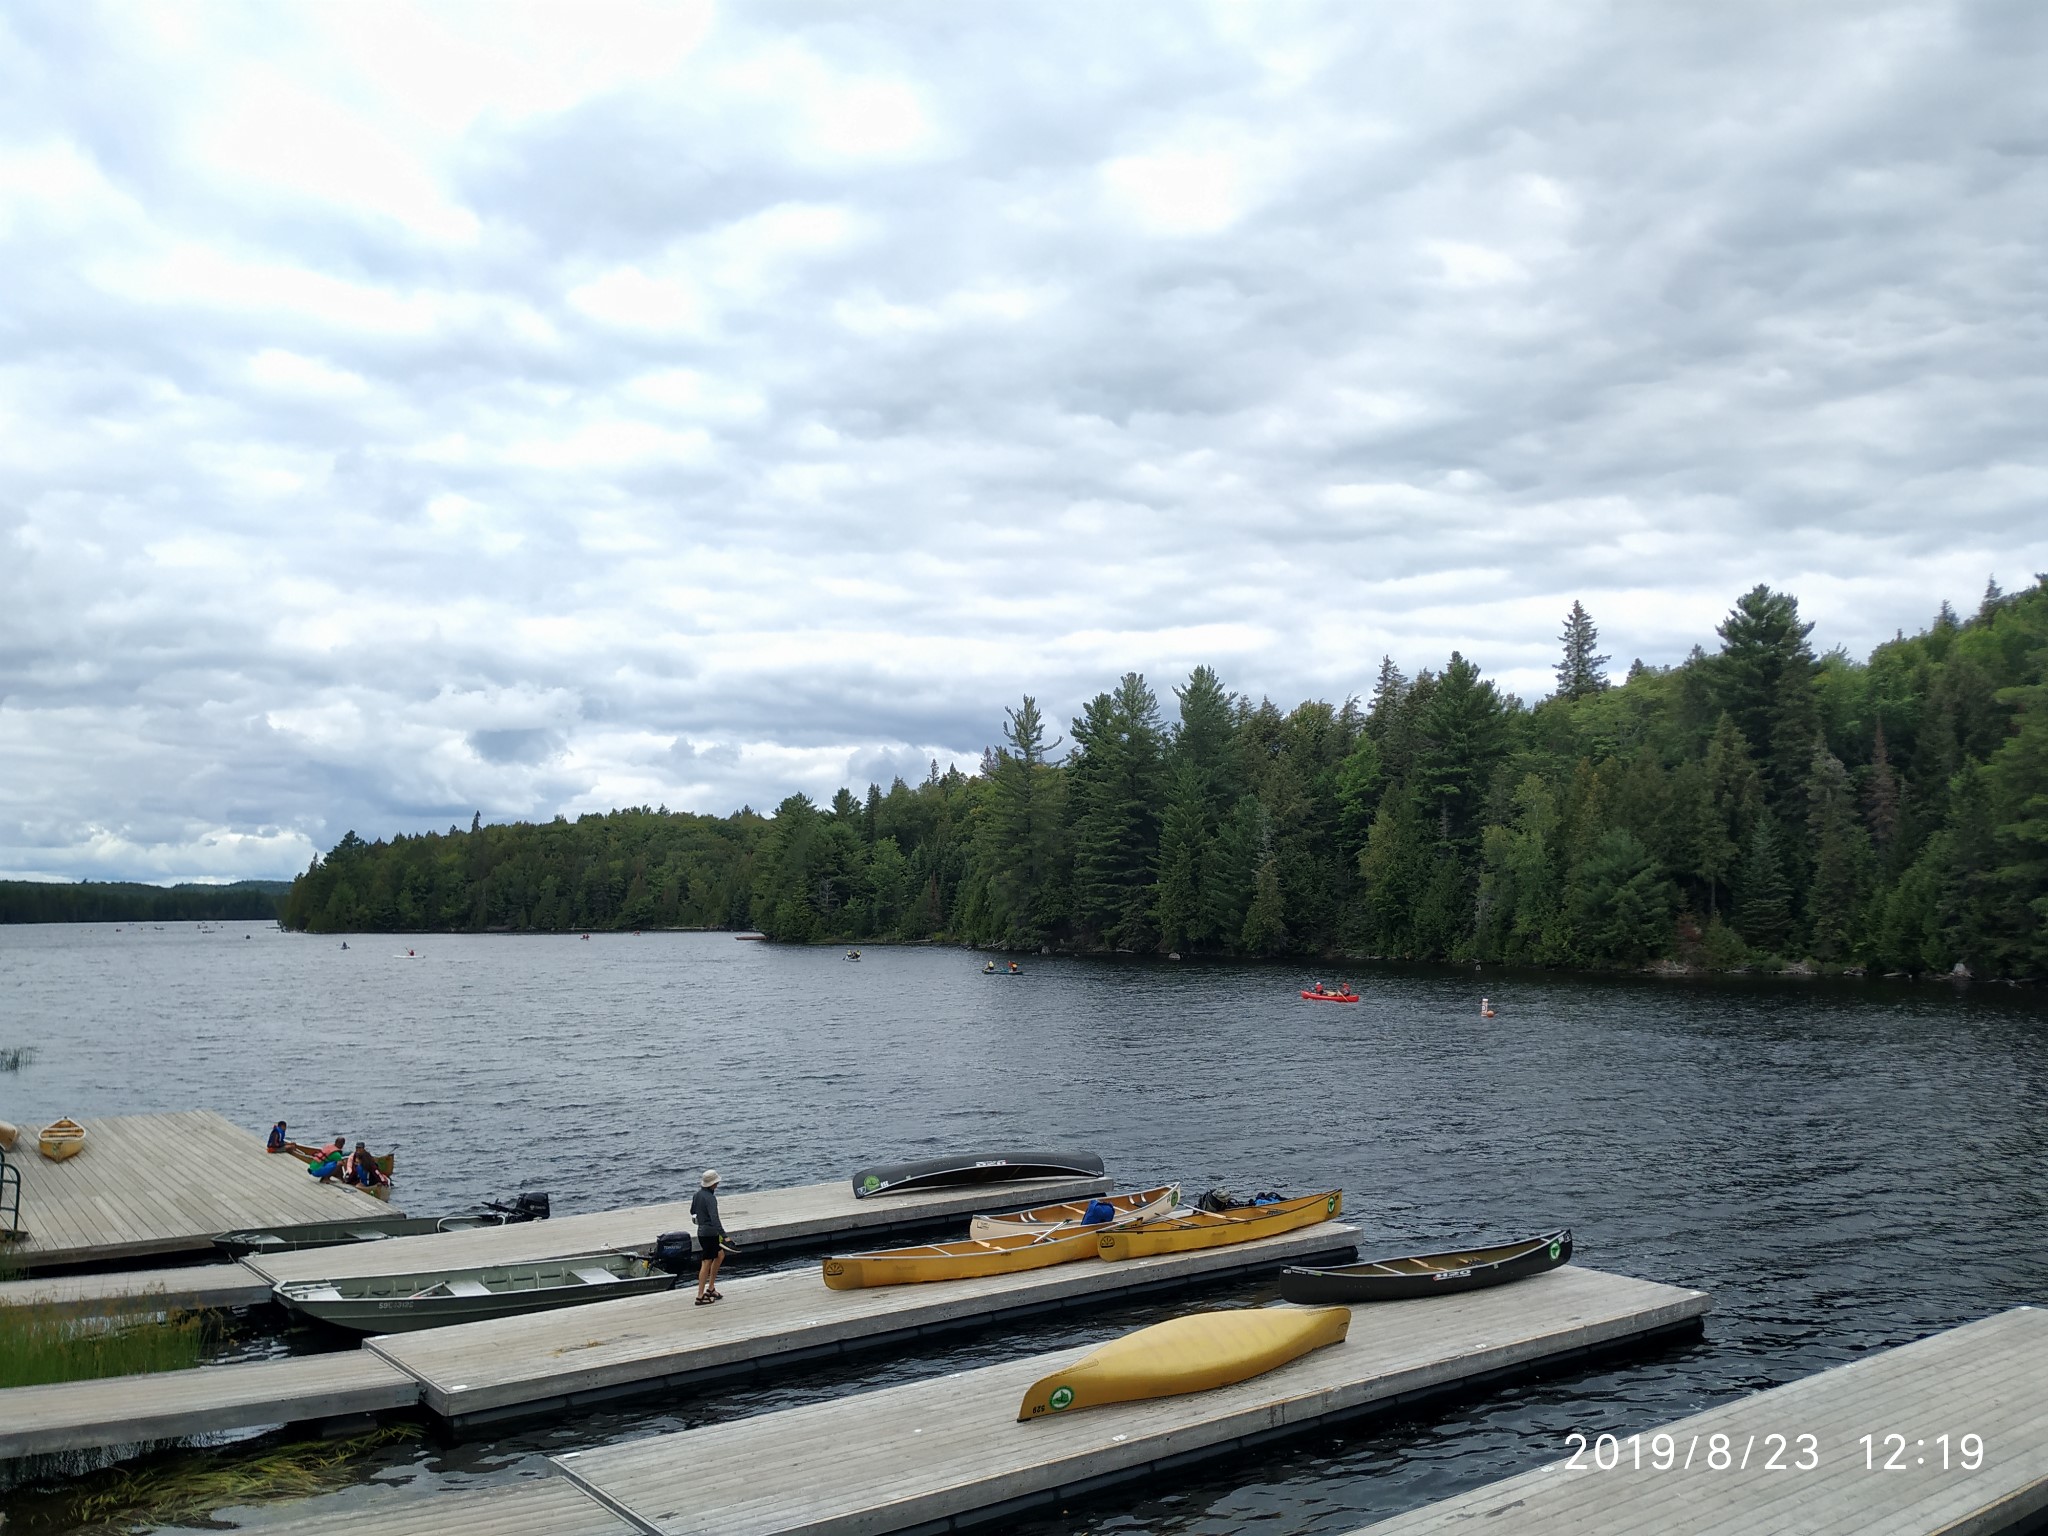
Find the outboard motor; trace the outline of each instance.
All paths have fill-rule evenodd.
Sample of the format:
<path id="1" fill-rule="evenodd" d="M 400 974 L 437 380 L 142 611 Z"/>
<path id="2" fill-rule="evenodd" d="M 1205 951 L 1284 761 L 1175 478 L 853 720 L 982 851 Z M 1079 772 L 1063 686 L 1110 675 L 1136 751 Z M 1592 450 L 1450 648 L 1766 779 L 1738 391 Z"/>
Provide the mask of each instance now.
<path id="1" fill-rule="evenodd" d="M 482 1201 L 483 1208 L 502 1214 L 506 1225 L 549 1219 L 551 1208 L 549 1193 L 543 1192 L 520 1192 L 511 1203 L 496 1201 Z"/>
<path id="2" fill-rule="evenodd" d="M 517 1195 L 507 1222 L 541 1221 L 549 1219 L 551 1212 L 551 1201 L 548 1193 L 527 1191 Z"/>
<path id="3" fill-rule="evenodd" d="M 687 1230 L 658 1234 L 654 1244 L 650 1262 L 652 1268 L 680 1277 L 693 1273 L 696 1268 L 693 1252 L 693 1237 Z"/>

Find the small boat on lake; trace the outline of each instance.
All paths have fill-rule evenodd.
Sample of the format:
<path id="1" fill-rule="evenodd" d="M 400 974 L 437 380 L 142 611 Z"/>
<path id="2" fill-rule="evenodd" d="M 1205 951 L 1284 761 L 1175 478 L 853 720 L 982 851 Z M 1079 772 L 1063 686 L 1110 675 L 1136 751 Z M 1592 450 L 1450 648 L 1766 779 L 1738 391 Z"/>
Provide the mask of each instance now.
<path id="1" fill-rule="evenodd" d="M 1356 1003 L 1360 1001 L 1360 995 L 1351 992 L 1303 989 L 1299 995 L 1303 1000 L 1343 1003 Z"/>
<path id="2" fill-rule="evenodd" d="M 986 1239 L 925 1245 L 826 1258 L 821 1268 L 826 1286 L 836 1290 L 854 1290 L 902 1284 L 929 1283 L 1024 1272 L 1094 1258 L 1101 1229 L 1093 1226 L 1070 1229 L 1048 1228 L 1041 1232 L 1028 1231 Z"/>
<path id="3" fill-rule="evenodd" d="M 1109 1225 L 1169 1214 L 1179 1205 L 1180 1191 L 1177 1183 L 1152 1189 L 1085 1200 L 1055 1203 L 1007 1215 L 976 1215 L 970 1219 L 969 1238 L 977 1239 L 1086 1226 L 1099 1232 Z M 1088 1220 L 1091 1212 L 1096 1214 L 1096 1220 Z"/>
<path id="4" fill-rule="evenodd" d="M 60 1118 L 41 1129 L 38 1138 L 39 1150 L 44 1157 L 53 1161 L 63 1161 L 76 1155 L 83 1149 L 87 1132 L 83 1125 L 69 1118 Z"/>
<path id="5" fill-rule="evenodd" d="M 371 1187 L 347 1184 L 338 1171 L 330 1177 L 334 1181 L 388 1203 L 391 1196 L 391 1182 L 395 1176 L 395 1152 L 373 1156 L 373 1161 L 384 1179 L 384 1183 Z M 329 1155 L 326 1148 L 308 1146 L 294 1141 L 288 1141 L 280 1149 L 312 1167 Z"/>
<path id="6" fill-rule="evenodd" d="M 851 1176 L 855 1198 L 928 1188 L 1059 1177 L 1101 1177 L 1105 1167 L 1100 1155 L 1083 1151 L 1059 1152 L 1015 1152 L 965 1153 L 863 1169 Z"/>
<path id="7" fill-rule="evenodd" d="M 1313 1308 L 1275 1307 L 1197 1313 L 1149 1326 L 1111 1342 L 1035 1383 L 1025 1394 L 1017 1418 L 1026 1422 L 1078 1409 L 1210 1390 L 1256 1377 L 1346 1337 L 1351 1312 L 1345 1307 Z"/>
<path id="8" fill-rule="evenodd" d="M 1335 1219 L 1342 1207 L 1342 1190 L 1333 1190 L 1313 1195 L 1221 1211 L 1195 1210 L 1136 1222 L 1102 1232 L 1097 1239 L 1100 1258 L 1113 1261 L 1251 1242 Z"/>
<path id="9" fill-rule="evenodd" d="M 273 1288 L 276 1299 L 296 1313 L 363 1334 L 409 1331 L 592 1303 L 668 1290 L 677 1278 L 636 1254 L 605 1251 L 519 1263 L 434 1272 L 353 1277 L 283 1283 Z"/>
<path id="10" fill-rule="evenodd" d="M 1571 1261 L 1573 1243 L 1570 1229 L 1560 1230 L 1491 1247 L 1404 1256 L 1332 1268 L 1289 1267 L 1280 1273 L 1281 1294 L 1287 1301 L 1305 1304 L 1363 1303 L 1448 1295 L 1507 1283 L 1540 1274 Z"/>
<path id="11" fill-rule="evenodd" d="M 467 1230 L 504 1224 L 506 1216 L 485 1211 L 440 1217 L 381 1217 L 288 1225 L 220 1233 L 212 1240 L 231 1260 L 253 1254 L 268 1254 L 385 1240 L 390 1238 Z"/>

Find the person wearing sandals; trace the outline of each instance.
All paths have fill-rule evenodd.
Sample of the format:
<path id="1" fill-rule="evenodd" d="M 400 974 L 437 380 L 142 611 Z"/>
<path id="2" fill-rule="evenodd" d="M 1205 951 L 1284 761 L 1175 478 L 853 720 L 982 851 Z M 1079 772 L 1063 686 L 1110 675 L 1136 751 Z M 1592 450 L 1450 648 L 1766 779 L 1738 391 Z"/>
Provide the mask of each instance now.
<path id="1" fill-rule="evenodd" d="M 722 1299 L 722 1295 L 715 1287 L 715 1281 L 725 1255 L 726 1236 L 719 1213 L 716 1192 L 721 1177 L 716 1169 L 709 1169 L 702 1174 L 699 1188 L 692 1197 L 691 1212 L 696 1229 L 697 1244 L 704 1257 L 700 1264 L 696 1305 L 710 1304 Z"/>

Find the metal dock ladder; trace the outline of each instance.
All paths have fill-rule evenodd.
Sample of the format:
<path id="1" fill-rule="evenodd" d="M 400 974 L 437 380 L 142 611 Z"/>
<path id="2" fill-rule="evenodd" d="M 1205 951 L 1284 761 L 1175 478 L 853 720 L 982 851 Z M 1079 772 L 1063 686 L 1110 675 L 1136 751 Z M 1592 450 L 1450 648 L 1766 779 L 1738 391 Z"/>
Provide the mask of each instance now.
<path id="1" fill-rule="evenodd" d="M 23 1239 L 28 1234 L 20 1228 L 21 1171 L 9 1161 L 5 1147 L 0 1149 L 0 1242 Z"/>

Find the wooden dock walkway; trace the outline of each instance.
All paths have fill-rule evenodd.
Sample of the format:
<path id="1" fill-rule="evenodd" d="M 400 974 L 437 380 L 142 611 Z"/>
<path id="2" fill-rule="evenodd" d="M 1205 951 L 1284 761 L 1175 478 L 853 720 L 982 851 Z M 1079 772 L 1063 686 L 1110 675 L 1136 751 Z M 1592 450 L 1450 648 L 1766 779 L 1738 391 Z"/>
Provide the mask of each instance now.
<path id="1" fill-rule="evenodd" d="M 187 1311 L 266 1304 L 271 1298 L 271 1284 L 238 1263 L 224 1262 L 144 1270 L 66 1274 L 0 1282 L 0 1305 L 36 1308 L 56 1317 L 108 1317 L 176 1310 Z"/>
<path id="2" fill-rule="evenodd" d="M 318 1183 L 297 1158 L 265 1153 L 261 1139 L 211 1111 L 87 1118 L 87 1141 L 77 1156 L 55 1163 L 34 1153 L 8 1159 L 22 1174 L 21 1221 L 29 1236 L 6 1247 L 8 1261 L 31 1271 L 60 1266 L 210 1250 L 215 1233 L 242 1228 L 395 1214 L 393 1207 L 342 1185 Z"/>
<path id="3" fill-rule="evenodd" d="M 1447 1536 L 1454 1532 L 1511 1532 L 1518 1536 L 1594 1536 L 1653 1531 L 1662 1536 L 1743 1536 L 1755 1532 L 1826 1532 L 1852 1536 L 1982 1536 L 2011 1529 L 2048 1511 L 2048 1309 L 2020 1308 L 1854 1362 L 1615 1442 L 1603 1471 L 1591 1446 L 1574 1467 L 1563 1460 L 1370 1526 L 1370 1536 Z M 1980 1436 L 1981 1466 L 1966 1468 L 1961 1439 Z M 1716 1436 L 1725 1436 L 1726 1456 L 1715 1456 Z"/>
<path id="4" fill-rule="evenodd" d="M 659 1204 L 516 1225 L 261 1256 L 239 1263 L 53 1276 L 0 1283 L 0 1304 L 48 1307 L 53 1314 L 111 1316 L 167 1310 L 267 1304 L 275 1281 L 502 1263 L 610 1248 L 648 1249 L 658 1232 L 689 1229 L 688 1204 Z M 753 1257 L 836 1238 L 865 1247 L 879 1246 L 893 1234 L 953 1222 L 974 1213 L 1090 1197 L 1110 1187 L 1107 1179 L 1069 1179 L 984 1185 L 974 1190 L 933 1190 L 855 1201 L 845 1181 L 736 1194 L 721 1203 L 731 1235 Z M 390 1214 L 380 1203 L 374 1214 Z"/>
<path id="5" fill-rule="evenodd" d="M 1110 1189 L 1108 1178 L 1016 1181 L 855 1199 L 849 1180 L 789 1187 L 721 1192 L 720 1211 L 731 1239 L 752 1257 L 843 1237 L 873 1248 L 892 1235 L 986 1212 L 1093 1197 Z M 249 1269 L 275 1282 L 518 1262 L 610 1248 L 649 1250 L 658 1233 L 693 1229 L 687 1198 L 678 1202 L 559 1217 L 547 1221 L 395 1239 L 380 1243 L 247 1257 Z"/>
<path id="6" fill-rule="evenodd" d="M 1087 1305 L 1151 1289 L 1181 1285 L 1352 1252 L 1357 1229 L 1335 1222 L 1257 1243 L 1111 1264 L 1091 1261 L 993 1279 L 853 1292 L 831 1292 L 814 1269 L 726 1281 L 727 1300 L 715 1308 L 695 1308 L 691 1289 L 374 1339 L 359 1351 L 0 1391 L 0 1458 L 36 1450 L 77 1450 L 420 1404 L 456 1425 L 549 1410 L 691 1380 L 709 1379 L 1038 1311 Z M 323 1387 L 329 1372 L 349 1390 L 366 1394 L 364 1407 L 338 1406 Z"/>
<path id="7" fill-rule="evenodd" d="M 330 1506 L 323 1513 L 251 1528 L 259 1536 L 644 1536 L 641 1530 L 596 1502 L 567 1478 L 554 1475 L 494 1487 L 428 1496 L 382 1489 L 351 1499 L 322 1501 Z"/>
<path id="8" fill-rule="evenodd" d="M 1461 1296 L 1354 1309 L 1349 1339 L 1260 1377 L 1217 1390 L 1017 1423 L 1018 1406 L 1028 1385 L 1089 1352 L 1076 1348 L 757 1417 L 560 1456 L 556 1463 L 597 1499 L 648 1532 L 729 1536 L 860 1536 L 1007 1516 L 1041 1502 L 1074 1497 L 1116 1479 L 1164 1470 L 1325 1422 L 1530 1368 L 1543 1362 L 1695 1325 L 1710 1304 L 1703 1293 L 1568 1266 L 1523 1284 Z"/>
<path id="9" fill-rule="evenodd" d="M 1254 1243 L 1112 1263 L 1088 1260 L 1020 1274 L 852 1291 L 831 1291 L 812 1269 L 720 1282 L 727 1299 L 715 1308 L 696 1309 L 689 1288 L 589 1307 L 372 1339 L 366 1346 L 421 1382 L 424 1405 L 456 1426 L 567 1408 L 619 1395 L 723 1377 L 1043 1311 L 1098 1304 L 1114 1298 L 1349 1255 L 1355 1251 L 1357 1228 L 1334 1221 Z"/>
<path id="10" fill-rule="evenodd" d="M 0 1458 L 185 1438 L 211 1432 L 326 1419 L 409 1407 L 419 1400 L 419 1383 L 369 1352 L 360 1350 L 179 1371 L 0 1390 Z"/>

